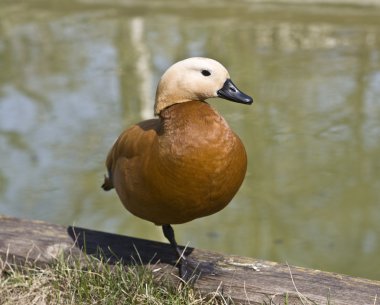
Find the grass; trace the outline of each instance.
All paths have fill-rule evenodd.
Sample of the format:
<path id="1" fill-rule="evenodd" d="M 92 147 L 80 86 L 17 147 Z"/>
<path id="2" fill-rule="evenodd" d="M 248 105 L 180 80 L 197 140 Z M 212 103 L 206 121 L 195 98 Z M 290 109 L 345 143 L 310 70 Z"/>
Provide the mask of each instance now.
<path id="1" fill-rule="evenodd" d="M 124 266 L 120 263 L 110 265 L 100 259 L 91 257 L 86 259 L 86 263 L 64 259 L 59 259 L 52 265 L 42 268 L 32 265 L 20 267 L 7 263 L 0 263 L 1 270 L 0 281 L 0 304 L 9 305 L 22 305 L 26 304 L 35 305 L 55 304 L 59 305 L 64 304 L 107 304 L 111 305 L 126 304 L 211 304 L 232 304 L 231 300 L 226 300 L 218 292 L 202 297 L 186 284 L 176 287 L 168 281 L 155 279 L 151 270 L 140 265 Z"/>
<path id="2" fill-rule="evenodd" d="M 46 305 L 50 304 L 63 305 L 97 304 L 102 305 L 140 304 L 159 305 L 163 304 L 214 305 L 231 305 L 235 303 L 218 291 L 203 297 L 187 284 L 175 285 L 168 278 L 162 277 L 158 280 L 151 269 L 138 264 L 126 266 L 119 262 L 110 264 L 101 259 L 86 255 L 83 259 L 61 258 L 57 259 L 55 263 L 48 266 L 41 267 L 31 264 L 20 266 L 0 260 L 0 305 Z M 308 300 L 300 293 L 295 285 L 290 268 L 288 268 L 296 291 L 297 304 L 314 305 L 315 303 Z M 276 296 L 282 298 L 281 304 L 287 305 L 293 304 L 295 300 L 290 300 L 288 294 Z M 277 304 L 278 301 L 270 300 L 262 305 Z M 331 305 L 329 295 L 325 304 Z"/>

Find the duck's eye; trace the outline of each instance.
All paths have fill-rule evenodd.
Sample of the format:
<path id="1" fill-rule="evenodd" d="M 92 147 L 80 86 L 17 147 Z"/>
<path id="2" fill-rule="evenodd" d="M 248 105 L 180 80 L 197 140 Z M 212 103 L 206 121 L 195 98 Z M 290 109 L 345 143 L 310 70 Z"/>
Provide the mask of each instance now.
<path id="1" fill-rule="evenodd" d="M 203 76 L 210 76 L 211 74 L 211 72 L 207 70 L 202 70 L 201 72 Z"/>

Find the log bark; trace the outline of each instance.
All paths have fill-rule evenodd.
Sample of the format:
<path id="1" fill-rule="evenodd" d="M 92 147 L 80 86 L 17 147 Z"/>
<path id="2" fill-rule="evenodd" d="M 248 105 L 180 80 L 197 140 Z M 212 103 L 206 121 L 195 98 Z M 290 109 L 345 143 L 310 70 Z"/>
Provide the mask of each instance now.
<path id="1" fill-rule="evenodd" d="M 225 297 L 230 298 L 236 303 L 247 304 L 284 304 L 286 299 L 287 304 L 322 304 L 345 305 L 380 305 L 380 282 L 331 273 L 245 257 L 227 255 L 210 251 L 188 248 L 185 255 L 202 264 L 213 265 L 212 273 L 201 274 L 194 284 L 194 288 L 202 294 L 212 293 L 217 291 Z M 39 221 L 20 219 L 4 216 L 0 216 L 0 258 L 4 261 L 19 264 L 27 262 L 32 262 L 40 265 L 51 264 L 59 255 L 64 254 L 79 258 L 85 255 L 103 256 L 111 263 L 121 259 L 126 264 L 139 264 L 146 265 L 160 274 L 178 274 L 174 266 L 176 258 L 171 247 L 167 244 L 71 226 L 62 226 Z"/>

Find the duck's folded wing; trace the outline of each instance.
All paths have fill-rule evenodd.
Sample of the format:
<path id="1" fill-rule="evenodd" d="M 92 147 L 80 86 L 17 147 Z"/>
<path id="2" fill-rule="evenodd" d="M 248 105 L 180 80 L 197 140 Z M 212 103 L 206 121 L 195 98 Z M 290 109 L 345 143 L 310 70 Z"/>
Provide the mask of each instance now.
<path id="1" fill-rule="evenodd" d="M 146 152 L 146 150 L 150 148 L 152 142 L 156 136 L 159 128 L 160 120 L 158 119 L 150 119 L 152 120 L 147 120 L 134 125 L 123 132 L 116 141 L 108 154 L 106 161 L 106 165 L 108 176 L 104 176 L 104 181 L 102 188 L 106 191 L 110 190 L 114 188 L 113 175 L 117 161 L 121 158 L 125 158 L 129 159 L 140 155 Z"/>

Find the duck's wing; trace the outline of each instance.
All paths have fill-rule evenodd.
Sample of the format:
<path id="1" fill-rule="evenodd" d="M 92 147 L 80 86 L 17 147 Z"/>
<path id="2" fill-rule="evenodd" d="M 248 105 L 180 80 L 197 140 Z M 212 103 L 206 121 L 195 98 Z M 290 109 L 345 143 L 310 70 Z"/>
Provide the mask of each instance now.
<path id="1" fill-rule="evenodd" d="M 106 191 L 110 190 L 114 188 L 113 175 L 117 161 L 121 158 L 125 158 L 129 159 L 146 153 L 150 148 L 152 143 L 157 135 L 160 127 L 160 119 L 152 119 L 144 121 L 132 126 L 123 132 L 118 138 L 109 152 L 106 161 L 106 165 L 108 176 L 104 176 L 104 181 L 102 188 Z"/>

